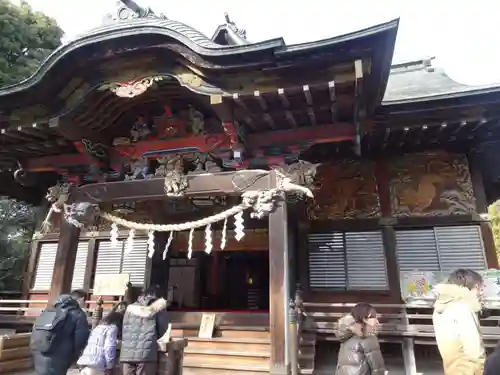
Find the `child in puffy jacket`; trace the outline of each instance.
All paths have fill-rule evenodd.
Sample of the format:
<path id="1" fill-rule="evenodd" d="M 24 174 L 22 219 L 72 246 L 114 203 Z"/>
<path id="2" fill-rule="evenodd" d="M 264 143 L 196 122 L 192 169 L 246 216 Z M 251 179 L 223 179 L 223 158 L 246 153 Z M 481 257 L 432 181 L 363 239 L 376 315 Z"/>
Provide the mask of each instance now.
<path id="1" fill-rule="evenodd" d="M 111 375 L 116 364 L 116 358 L 117 340 L 123 316 L 119 311 L 111 311 L 107 316 L 102 319 L 98 326 L 94 328 L 90 335 L 87 345 L 77 363 L 80 366 L 82 375 Z"/>

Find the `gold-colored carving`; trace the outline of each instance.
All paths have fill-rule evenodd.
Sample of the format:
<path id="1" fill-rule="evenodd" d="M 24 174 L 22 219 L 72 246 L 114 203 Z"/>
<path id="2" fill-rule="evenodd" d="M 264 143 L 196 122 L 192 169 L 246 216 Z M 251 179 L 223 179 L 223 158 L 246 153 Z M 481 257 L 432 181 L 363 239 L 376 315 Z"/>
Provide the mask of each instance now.
<path id="1" fill-rule="evenodd" d="M 191 73 L 182 73 L 178 75 L 178 77 L 181 82 L 191 87 L 197 88 L 201 86 L 203 81 L 202 80 L 198 75 Z"/>
<path id="2" fill-rule="evenodd" d="M 408 155 L 390 162 L 390 189 L 393 214 L 397 216 L 433 216 L 467 214 L 475 211 L 475 200 L 466 156 L 439 152 L 441 153 L 417 154 Z"/>
<path id="3" fill-rule="evenodd" d="M 375 177 L 375 167 L 373 162 L 362 162 L 350 160 L 339 161 L 339 162 L 324 164 L 318 167 L 316 187 L 313 191 L 315 197 L 314 202 L 309 210 L 309 218 L 319 220 L 367 218 L 380 216 L 381 211 L 378 194 L 377 183 Z"/>

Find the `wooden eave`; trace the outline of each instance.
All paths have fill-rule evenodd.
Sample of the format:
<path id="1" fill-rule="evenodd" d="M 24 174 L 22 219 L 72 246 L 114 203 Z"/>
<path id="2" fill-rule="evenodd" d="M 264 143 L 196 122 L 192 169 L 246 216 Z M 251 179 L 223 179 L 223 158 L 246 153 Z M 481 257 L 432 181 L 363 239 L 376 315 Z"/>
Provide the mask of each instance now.
<path id="1" fill-rule="evenodd" d="M 0 107 L 3 111 L 0 121 L 0 143 L 3 149 L 3 159 L 16 160 L 50 155 L 76 153 L 71 141 L 95 135 L 110 140 L 133 121 L 129 115 L 137 104 L 149 100 L 166 99 L 182 90 L 192 92 L 191 97 L 207 107 L 214 96 L 221 95 L 227 105 L 222 109 L 211 107 L 222 122 L 227 120 L 228 109 L 235 108 L 233 119 L 245 127 L 247 133 L 291 129 L 301 126 L 331 125 L 339 121 L 352 121 L 354 109 L 358 101 L 362 101 L 365 108 L 376 105 L 378 100 L 373 93 L 382 91 L 389 67 L 384 56 L 391 56 L 398 22 L 394 21 L 361 31 L 317 42 L 286 47 L 281 39 L 245 45 L 219 48 L 192 29 L 180 36 L 172 32 L 179 25 L 174 22 L 144 20 L 111 27 L 98 29 L 67 44 L 55 51 L 32 77 L 18 84 L 0 89 Z M 131 100 L 124 100 L 99 90 L 103 83 L 110 83 L 119 76 L 115 72 L 134 70 L 136 75 L 157 74 L 174 77 L 180 84 L 150 92 Z M 361 98 L 356 97 L 356 76 L 354 65 L 357 60 L 363 63 L 363 90 Z M 195 87 L 179 79 L 184 73 L 201 79 L 202 83 Z M 240 89 L 230 83 L 240 81 Z M 261 101 L 269 101 L 265 110 Z M 370 82 L 381 83 L 382 88 Z"/>
<path id="2" fill-rule="evenodd" d="M 338 61 L 347 61 L 366 56 L 363 51 L 367 43 L 371 44 L 373 59 L 371 68 L 372 74 L 383 88 L 388 71 L 398 25 L 398 21 L 393 21 L 364 30 L 312 43 L 286 47 L 282 39 L 278 39 L 238 46 L 224 46 L 216 44 L 202 34 L 187 26 L 171 20 L 148 19 L 119 23 L 115 25 L 98 28 L 62 46 L 52 53 L 33 76 L 19 83 L 0 89 L 0 107 L 4 108 L 4 103 L 17 99 L 20 107 L 30 106 L 28 91 L 39 91 L 44 85 L 46 91 L 54 84 L 49 79 L 52 71 L 54 76 L 63 76 L 78 73 L 77 76 L 92 66 L 107 58 L 115 58 L 132 50 L 136 53 L 141 50 L 145 51 L 154 48 L 162 48 L 175 52 L 180 59 L 185 59 L 198 68 L 213 70 L 223 70 L 228 67 L 235 69 L 256 68 L 272 63 L 279 65 L 280 61 L 288 64 L 295 60 L 323 54 L 327 57 L 335 56 Z M 14 97 L 16 93 L 21 96 Z"/>

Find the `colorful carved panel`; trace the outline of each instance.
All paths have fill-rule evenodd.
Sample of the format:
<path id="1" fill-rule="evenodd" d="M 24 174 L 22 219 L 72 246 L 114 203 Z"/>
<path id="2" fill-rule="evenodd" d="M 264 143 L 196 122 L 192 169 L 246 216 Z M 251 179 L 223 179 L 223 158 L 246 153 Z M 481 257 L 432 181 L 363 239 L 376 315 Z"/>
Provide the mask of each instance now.
<path id="1" fill-rule="evenodd" d="M 391 200 L 393 215 L 398 217 L 411 216 L 437 216 L 467 214 L 475 212 L 475 202 L 472 184 L 467 160 L 464 155 L 441 153 L 413 154 L 398 158 L 389 163 Z"/>
<path id="2" fill-rule="evenodd" d="M 324 164 L 318 167 L 316 178 L 316 187 L 314 191 L 315 199 L 309 211 L 309 216 L 311 219 L 322 220 L 368 218 L 380 216 L 381 212 L 375 175 L 375 166 L 373 162 L 362 162 L 349 160 L 339 162 Z"/>

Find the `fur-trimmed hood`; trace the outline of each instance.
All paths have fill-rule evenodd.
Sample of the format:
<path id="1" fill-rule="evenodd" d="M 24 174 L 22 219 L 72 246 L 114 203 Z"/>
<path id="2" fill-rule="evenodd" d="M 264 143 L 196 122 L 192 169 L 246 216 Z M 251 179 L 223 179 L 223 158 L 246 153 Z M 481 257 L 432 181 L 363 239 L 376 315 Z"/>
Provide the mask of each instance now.
<path id="1" fill-rule="evenodd" d="M 142 300 L 138 301 L 138 302 L 128 306 L 125 312 L 139 317 L 144 318 L 150 319 L 156 316 L 162 310 L 166 309 L 167 305 L 167 301 L 162 298 L 153 301 L 149 300 L 150 301 Z"/>
<path id="2" fill-rule="evenodd" d="M 341 318 L 338 322 L 337 337 L 339 338 L 340 342 L 344 342 L 348 340 L 354 336 L 361 337 L 365 337 L 371 334 L 364 332 L 363 325 L 355 321 L 354 317 L 350 313 Z"/>
<path id="3" fill-rule="evenodd" d="M 447 309 L 450 304 L 456 302 L 460 302 L 464 303 L 474 312 L 479 312 L 481 309 L 481 304 L 476 293 L 472 291 L 465 287 L 460 286 L 453 284 L 440 284 L 435 287 L 435 289 L 437 296 L 434 307 L 436 313 L 440 313 Z"/>

